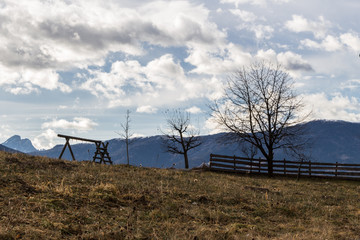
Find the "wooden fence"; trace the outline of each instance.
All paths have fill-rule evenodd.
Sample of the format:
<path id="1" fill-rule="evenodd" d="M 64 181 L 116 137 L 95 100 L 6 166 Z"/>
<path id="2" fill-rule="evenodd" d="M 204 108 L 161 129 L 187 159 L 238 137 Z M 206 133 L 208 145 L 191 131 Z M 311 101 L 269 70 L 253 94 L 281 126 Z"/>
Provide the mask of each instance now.
<path id="1" fill-rule="evenodd" d="M 283 159 L 285 160 L 273 160 L 273 171 L 274 175 L 284 175 L 316 177 L 324 177 L 360 180 L 360 164 L 327 163 L 306 161 L 301 162 L 297 161 L 290 161 Z M 215 171 L 221 171 L 254 174 L 267 174 L 268 167 L 267 160 L 263 159 L 256 159 L 233 156 L 210 154 L 210 170 Z"/>

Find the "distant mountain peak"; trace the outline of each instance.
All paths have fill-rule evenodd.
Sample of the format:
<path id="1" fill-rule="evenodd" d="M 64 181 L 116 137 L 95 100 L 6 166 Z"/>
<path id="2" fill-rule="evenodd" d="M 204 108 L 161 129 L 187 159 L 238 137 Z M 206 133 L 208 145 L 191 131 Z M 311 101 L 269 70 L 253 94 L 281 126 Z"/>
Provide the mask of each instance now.
<path id="1" fill-rule="evenodd" d="M 18 135 L 15 135 L 11 137 L 4 142 L 4 143 L 14 141 L 20 141 L 21 139 L 22 138 Z"/>
<path id="2" fill-rule="evenodd" d="M 34 152 L 38 150 L 33 146 L 31 141 L 28 139 L 27 138 L 23 139 L 18 135 L 14 135 L 8 139 L 3 143 L 2 144 L 3 146 L 25 153 Z"/>

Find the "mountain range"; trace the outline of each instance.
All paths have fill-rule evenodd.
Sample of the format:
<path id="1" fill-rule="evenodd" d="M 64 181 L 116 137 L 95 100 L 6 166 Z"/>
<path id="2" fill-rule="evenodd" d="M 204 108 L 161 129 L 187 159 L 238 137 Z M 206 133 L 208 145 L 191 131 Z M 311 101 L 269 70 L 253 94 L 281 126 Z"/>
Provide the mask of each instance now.
<path id="1" fill-rule="evenodd" d="M 310 156 L 310 161 L 323 162 L 360 163 L 360 123 L 353 123 L 341 121 L 325 121 L 319 120 L 306 123 L 304 126 L 306 130 L 304 138 L 308 139 L 311 144 L 306 150 L 306 154 Z M 136 138 L 132 140 L 129 150 L 130 154 L 130 164 L 138 166 L 165 168 L 173 167 L 180 168 L 184 168 L 184 161 L 181 155 L 174 155 L 164 151 L 163 142 L 163 136 L 151 136 L 153 137 Z M 226 135 L 223 133 L 218 134 L 201 136 L 202 145 L 195 149 L 189 151 L 189 163 L 191 168 L 209 162 L 209 157 L 211 153 L 218 154 L 243 156 L 240 145 L 236 142 L 233 142 L 225 144 L 222 140 Z M 19 136 L 14 136 L 5 142 L 7 147 L 19 150 L 30 154 L 58 158 L 64 145 L 58 145 L 51 149 L 47 150 L 29 152 L 31 147 L 20 148 L 19 141 L 24 143 Z M 108 150 L 112 159 L 115 164 L 126 164 L 126 156 L 125 143 L 123 139 L 112 139 L 107 141 L 109 144 Z M 71 143 L 72 149 L 77 160 L 92 160 L 95 150 L 95 144 L 80 143 L 76 144 Z M 293 159 L 281 151 L 275 152 L 275 159 Z M 72 160 L 70 153 L 67 149 L 62 157 L 65 159 Z M 259 154 L 254 157 L 260 157 Z"/>

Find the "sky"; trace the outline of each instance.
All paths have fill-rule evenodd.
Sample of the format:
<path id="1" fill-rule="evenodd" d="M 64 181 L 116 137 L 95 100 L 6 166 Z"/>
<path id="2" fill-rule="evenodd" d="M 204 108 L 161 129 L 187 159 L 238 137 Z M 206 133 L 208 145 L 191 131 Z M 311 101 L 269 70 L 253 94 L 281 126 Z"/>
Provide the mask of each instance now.
<path id="1" fill-rule="evenodd" d="M 360 29 L 358 11 L 360 4 L 359 0 L 301 0 L 183 0 L 179 1 L 125 0 L 0 0 L 0 143 L 15 134 L 31 140 L 37 149 L 47 149 L 65 141 L 57 137 L 58 133 L 103 140 L 120 137 L 121 125 L 125 120 L 126 111 L 130 109 L 130 128 L 134 136 L 150 136 L 160 134 L 165 125 L 164 112 L 168 109 L 181 109 L 190 113 L 193 124 L 203 135 L 217 132 L 216 127 L 210 118 L 209 104 L 221 97 L 227 76 L 238 69 L 255 61 L 264 60 L 281 64 L 295 81 L 294 89 L 303 99 L 306 109 L 312 112 L 311 118 L 360 122 Z"/>

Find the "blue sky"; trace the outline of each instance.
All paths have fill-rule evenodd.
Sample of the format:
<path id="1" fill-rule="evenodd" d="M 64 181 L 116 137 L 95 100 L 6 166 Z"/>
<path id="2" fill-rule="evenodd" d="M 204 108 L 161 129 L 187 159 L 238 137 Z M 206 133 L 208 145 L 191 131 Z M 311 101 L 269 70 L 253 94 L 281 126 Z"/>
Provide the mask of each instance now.
<path id="1" fill-rule="evenodd" d="M 126 110 L 131 109 L 131 129 L 136 136 L 147 136 L 159 134 L 165 123 L 163 112 L 167 109 L 178 108 L 191 112 L 194 126 L 200 129 L 201 134 L 215 133 L 217 129 L 209 116 L 208 104 L 221 96 L 223 83 L 227 75 L 239 68 L 257 60 L 265 60 L 281 63 L 294 79 L 296 91 L 304 100 L 306 111 L 312 111 L 311 119 L 327 119 L 360 122 L 359 88 L 360 84 L 360 30 L 358 12 L 360 4 L 357 0 L 338 1 L 332 0 L 301 1 L 289 0 L 213 0 L 209 1 L 191 0 L 177 1 L 111 0 L 107 1 L 81 0 L 36 1 L 32 0 L 0 0 L 0 143 L 15 134 L 31 139 L 37 148 L 49 148 L 63 141 L 55 136 L 59 133 L 104 140 L 119 137 L 116 133 L 121 130 L 120 123 L 124 122 Z"/>

